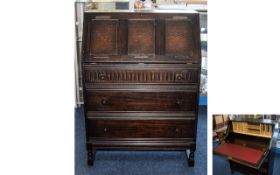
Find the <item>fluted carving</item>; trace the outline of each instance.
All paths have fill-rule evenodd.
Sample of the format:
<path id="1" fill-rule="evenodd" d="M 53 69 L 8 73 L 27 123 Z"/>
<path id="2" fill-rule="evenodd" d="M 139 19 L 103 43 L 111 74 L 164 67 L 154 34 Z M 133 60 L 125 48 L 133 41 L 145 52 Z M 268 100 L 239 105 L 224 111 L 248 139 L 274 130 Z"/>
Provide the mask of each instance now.
<path id="1" fill-rule="evenodd" d="M 122 71 L 93 71 L 87 70 L 85 73 L 85 79 L 87 83 L 100 82 L 125 82 L 129 83 L 129 82 L 133 83 L 137 82 L 138 83 L 177 83 L 175 82 L 182 83 L 195 83 L 198 81 L 197 72 L 196 70 L 173 71 L 140 71 L 142 70 L 136 71 L 130 71 L 126 70 Z"/>

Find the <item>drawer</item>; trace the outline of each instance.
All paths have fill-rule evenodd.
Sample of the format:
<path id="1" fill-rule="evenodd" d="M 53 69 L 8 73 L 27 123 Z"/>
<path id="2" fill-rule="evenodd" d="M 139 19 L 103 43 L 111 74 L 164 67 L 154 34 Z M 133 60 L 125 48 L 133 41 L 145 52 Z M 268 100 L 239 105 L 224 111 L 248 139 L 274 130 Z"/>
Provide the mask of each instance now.
<path id="1" fill-rule="evenodd" d="M 197 84 L 199 80 L 199 69 L 200 71 L 199 65 L 176 64 L 172 65 L 172 64 L 167 65 L 157 64 L 159 65 L 153 64 L 128 64 L 100 65 L 96 64 L 96 65 L 85 64 L 84 67 L 85 83 L 145 83 L 178 83 Z"/>
<path id="2" fill-rule="evenodd" d="M 86 107 L 88 111 L 185 111 L 192 112 L 196 110 L 197 104 L 197 92 L 183 91 L 163 91 L 162 89 L 157 91 L 135 90 L 126 90 L 86 90 Z"/>
<path id="3" fill-rule="evenodd" d="M 95 119 L 87 119 L 87 131 L 90 137 L 117 138 L 193 138 L 195 133 L 195 120 L 182 120 L 184 119 L 178 120 L 121 120 L 123 119 L 117 120 Z"/>

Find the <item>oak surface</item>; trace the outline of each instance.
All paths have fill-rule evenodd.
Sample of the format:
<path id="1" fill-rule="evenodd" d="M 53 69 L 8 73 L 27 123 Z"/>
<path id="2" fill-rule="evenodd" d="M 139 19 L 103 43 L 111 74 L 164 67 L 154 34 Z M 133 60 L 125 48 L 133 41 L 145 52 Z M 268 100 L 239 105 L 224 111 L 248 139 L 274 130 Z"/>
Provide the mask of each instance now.
<path id="1" fill-rule="evenodd" d="M 158 13 L 148 12 L 122 13 L 85 12 L 84 16 L 83 65 L 83 79 L 85 106 L 86 132 L 87 138 L 88 164 L 92 166 L 96 149 L 125 149 L 148 150 L 189 150 L 188 159 L 189 166 L 194 166 L 194 154 L 196 147 L 196 135 L 199 93 L 201 61 L 199 14 L 190 12 L 178 13 Z"/>

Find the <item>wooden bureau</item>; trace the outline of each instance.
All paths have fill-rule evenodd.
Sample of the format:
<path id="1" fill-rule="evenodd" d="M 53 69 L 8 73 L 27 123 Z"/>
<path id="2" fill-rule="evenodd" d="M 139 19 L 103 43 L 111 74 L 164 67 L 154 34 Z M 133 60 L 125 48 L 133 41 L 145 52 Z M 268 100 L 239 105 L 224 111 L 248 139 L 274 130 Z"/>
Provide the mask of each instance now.
<path id="1" fill-rule="evenodd" d="M 84 16 L 83 69 L 83 80 L 85 107 L 86 131 L 88 159 L 88 165 L 93 165 L 95 152 L 99 149 L 159 150 L 187 150 L 188 166 L 194 166 L 194 154 L 196 147 L 196 135 L 198 108 L 201 60 L 199 14 L 195 12 L 182 11 L 181 13 L 169 11 L 160 12 L 152 11 L 140 11 L 136 12 L 85 12 Z"/>
<path id="2" fill-rule="evenodd" d="M 252 119 L 240 118 L 229 121 L 228 129 L 226 135 L 225 142 L 215 147 L 213 152 L 216 154 L 227 158 L 230 164 L 230 168 L 232 172 L 237 171 L 247 175 L 272 175 L 273 173 L 275 144 L 277 140 L 278 132 L 278 123 L 272 120 L 268 119 Z"/>

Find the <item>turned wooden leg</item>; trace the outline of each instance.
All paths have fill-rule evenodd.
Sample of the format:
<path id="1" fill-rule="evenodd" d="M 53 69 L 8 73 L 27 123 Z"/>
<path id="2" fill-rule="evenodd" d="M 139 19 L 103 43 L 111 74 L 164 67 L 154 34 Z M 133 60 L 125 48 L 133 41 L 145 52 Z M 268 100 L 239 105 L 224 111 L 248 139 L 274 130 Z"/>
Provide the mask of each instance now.
<path id="1" fill-rule="evenodd" d="M 93 166 L 95 157 L 95 151 L 89 150 L 88 150 L 87 157 L 87 163 L 89 166 Z"/>
<path id="2" fill-rule="evenodd" d="M 87 162 L 88 166 L 93 166 L 95 158 L 96 150 L 92 148 L 92 146 L 91 145 L 87 145 Z"/>
<path id="3" fill-rule="evenodd" d="M 232 164 L 231 161 L 229 161 L 231 174 L 232 174 L 236 171 L 232 170 L 234 169 Z"/>
<path id="4" fill-rule="evenodd" d="M 186 151 L 187 155 L 188 166 L 190 167 L 194 167 L 194 154 L 195 152 L 191 150 L 188 150 Z"/>

